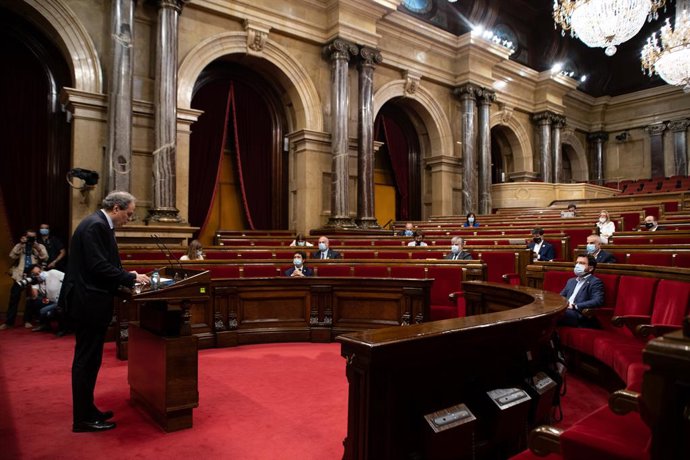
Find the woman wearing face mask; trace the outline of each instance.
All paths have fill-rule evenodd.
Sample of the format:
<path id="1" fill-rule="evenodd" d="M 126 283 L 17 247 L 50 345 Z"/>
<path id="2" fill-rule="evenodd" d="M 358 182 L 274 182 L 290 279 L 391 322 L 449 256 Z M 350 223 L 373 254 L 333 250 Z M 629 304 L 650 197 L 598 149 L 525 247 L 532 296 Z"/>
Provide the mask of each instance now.
<path id="1" fill-rule="evenodd" d="M 302 234 L 298 233 L 295 238 L 290 244 L 289 246 L 292 247 L 313 247 L 313 244 L 306 241 Z"/>
<path id="2" fill-rule="evenodd" d="M 465 223 L 463 223 L 463 227 L 478 227 L 480 226 L 476 219 L 476 217 L 474 213 L 471 212 L 467 214 Z"/>
<path id="3" fill-rule="evenodd" d="M 200 242 L 195 239 L 190 242 L 187 253 L 179 258 L 181 261 L 200 260 L 204 260 L 203 248 Z"/>
<path id="4" fill-rule="evenodd" d="M 603 244 L 607 244 L 610 237 L 614 234 L 615 230 L 615 223 L 610 220 L 609 214 L 606 210 L 602 210 L 596 225 L 600 237 Z"/>
<path id="5" fill-rule="evenodd" d="M 301 251 L 296 251 L 293 256 L 293 266 L 284 272 L 285 276 L 292 277 L 308 277 L 313 276 L 313 270 L 310 268 L 305 266 L 306 254 Z"/>

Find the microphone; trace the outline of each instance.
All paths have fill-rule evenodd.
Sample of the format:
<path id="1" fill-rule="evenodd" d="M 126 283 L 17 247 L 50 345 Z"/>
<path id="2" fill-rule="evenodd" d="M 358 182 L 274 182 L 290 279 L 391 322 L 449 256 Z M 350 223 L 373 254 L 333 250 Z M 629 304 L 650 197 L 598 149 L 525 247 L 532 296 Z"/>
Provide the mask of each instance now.
<path id="1" fill-rule="evenodd" d="M 174 259 L 170 250 L 160 238 L 157 234 L 151 234 L 151 238 L 152 237 L 156 243 L 159 249 L 165 256 L 171 268 L 174 267 L 173 259 Z M 177 261 L 177 264 L 181 270 L 185 270 L 184 269 L 179 261 Z"/>

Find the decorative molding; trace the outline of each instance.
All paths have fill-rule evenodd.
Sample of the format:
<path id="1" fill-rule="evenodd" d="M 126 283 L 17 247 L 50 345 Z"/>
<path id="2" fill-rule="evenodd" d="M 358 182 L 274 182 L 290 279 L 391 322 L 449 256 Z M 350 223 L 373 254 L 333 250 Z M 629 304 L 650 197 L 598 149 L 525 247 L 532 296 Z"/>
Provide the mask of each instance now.
<path id="1" fill-rule="evenodd" d="M 328 44 L 324 46 L 323 51 L 325 57 L 331 60 L 343 59 L 349 61 L 351 56 L 355 56 L 358 55 L 358 47 L 353 43 L 341 38 L 336 38 Z"/>
<path id="2" fill-rule="evenodd" d="M 370 66 L 372 67 L 379 64 L 383 62 L 383 58 L 381 53 L 378 49 L 366 46 L 361 46 L 359 49 L 359 65 L 364 66 Z"/>
<path id="3" fill-rule="evenodd" d="M 155 4 L 160 8 L 170 8 L 176 10 L 177 14 L 181 14 L 184 7 L 190 0 L 154 0 Z"/>
<path id="4" fill-rule="evenodd" d="M 478 105 L 489 105 L 496 100 L 496 92 L 487 88 L 479 88 L 476 92 L 476 97 Z"/>
<path id="5" fill-rule="evenodd" d="M 247 54 L 261 54 L 268 39 L 268 37 L 271 27 L 249 19 L 244 19 L 243 25 L 247 33 Z"/>
<path id="6" fill-rule="evenodd" d="M 550 125 L 562 118 L 565 118 L 553 112 L 549 111 L 541 111 L 543 112 L 536 113 L 532 115 L 531 120 L 535 123 L 541 125 Z"/>
<path id="7" fill-rule="evenodd" d="M 658 136 L 662 135 L 664 130 L 666 130 L 666 124 L 664 123 L 656 123 L 658 124 L 647 125 L 649 126 L 645 127 L 645 131 L 651 136 Z"/>
<path id="8" fill-rule="evenodd" d="M 587 134 L 587 141 L 590 142 L 603 142 L 601 143 L 608 141 L 609 137 L 609 132 L 600 131 L 596 132 Z"/>
<path id="9" fill-rule="evenodd" d="M 467 83 L 467 84 L 454 88 L 453 93 L 457 98 L 462 99 L 476 99 L 477 95 L 482 92 L 482 88 L 476 85 L 471 83 Z"/>
<path id="10" fill-rule="evenodd" d="M 507 124 L 512 120 L 514 111 L 514 108 L 509 106 L 505 104 L 500 104 L 499 109 L 498 116 L 499 114 L 501 124 Z"/>
<path id="11" fill-rule="evenodd" d="M 690 125 L 690 119 L 680 119 L 682 120 L 677 120 L 669 121 L 667 125 L 668 129 L 673 132 L 682 132 L 687 130 L 687 129 Z"/>
<path id="12" fill-rule="evenodd" d="M 417 91 L 420 85 L 421 79 L 421 73 L 409 69 L 402 72 L 403 79 L 405 80 L 404 87 L 404 95 L 408 97 L 414 95 Z"/>

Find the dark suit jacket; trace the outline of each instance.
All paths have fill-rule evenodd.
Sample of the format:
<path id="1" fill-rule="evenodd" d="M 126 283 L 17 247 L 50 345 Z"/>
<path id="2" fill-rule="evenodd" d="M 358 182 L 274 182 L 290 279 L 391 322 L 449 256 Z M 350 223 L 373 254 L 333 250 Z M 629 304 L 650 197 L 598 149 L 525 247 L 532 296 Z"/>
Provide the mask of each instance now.
<path id="1" fill-rule="evenodd" d="M 586 279 L 584 285 L 579 291 L 573 303 L 577 306 L 578 310 L 581 310 L 585 308 L 593 308 L 602 306 L 605 300 L 604 295 L 604 285 L 602 281 L 593 275 L 589 275 Z M 577 284 L 577 278 L 573 277 L 567 281 L 566 285 L 560 294 L 563 298 L 569 299 L 573 292 Z"/>
<path id="2" fill-rule="evenodd" d="M 472 260 L 472 257 L 470 253 L 463 251 L 462 251 L 457 254 L 458 256 L 456 260 Z M 454 255 L 452 252 L 447 255 L 446 255 L 445 259 L 449 260 L 453 260 Z"/>
<path id="3" fill-rule="evenodd" d="M 124 270 L 121 265 L 118 249 L 113 230 L 110 229 L 106 216 L 100 210 L 83 219 L 75 231 L 71 241 L 69 262 L 59 298 L 59 302 L 70 319 L 87 324 L 108 324 L 112 318 L 113 298 L 120 286 L 132 287 L 136 279 L 135 275 Z"/>
<path id="4" fill-rule="evenodd" d="M 304 275 L 304 276 L 309 277 L 314 275 L 313 271 L 314 270 L 309 267 L 303 266 L 302 271 Z M 293 276 L 292 275 L 295 270 L 294 264 L 291 268 L 287 269 L 284 273 L 285 276 L 289 277 Z"/>
<path id="5" fill-rule="evenodd" d="M 552 245 L 546 241 L 543 241 L 542 245 L 539 251 L 539 261 L 550 261 L 555 259 L 555 251 Z M 533 251 L 536 244 L 532 242 L 528 244 L 528 248 Z"/>
<path id="6" fill-rule="evenodd" d="M 327 259 L 339 259 L 341 258 L 341 254 L 339 252 L 332 250 L 329 248 L 327 251 Z M 317 251 L 313 252 L 311 257 L 313 258 L 311 259 L 321 259 L 321 251 L 317 250 Z"/>
<path id="7" fill-rule="evenodd" d="M 595 259 L 597 263 L 616 263 L 617 261 L 615 257 L 611 254 L 603 250 L 600 250 L 597 254 L 595 258 Z"/>

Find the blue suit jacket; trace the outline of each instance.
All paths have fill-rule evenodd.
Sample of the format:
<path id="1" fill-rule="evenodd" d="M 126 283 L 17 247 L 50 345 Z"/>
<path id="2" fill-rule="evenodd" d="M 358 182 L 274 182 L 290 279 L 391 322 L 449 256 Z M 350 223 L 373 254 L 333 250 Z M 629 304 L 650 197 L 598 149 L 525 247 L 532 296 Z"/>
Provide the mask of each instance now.
<path id="1" fill-rule="evenodd" d="M 579 310 L 586 308 L 593 308 L 602 306 L 605 300 L 604 293 L 604 285 L 602 281 L 593 275 L 589 275 L 586 279 L 584 285 L 579 291 L 573 302 Z M 566 285 L 559 295 L 564 296 L 566 300 L 570 298 L 577 284 L 577 278 L 573 277 L 567 281 Z"/>
<path id="2" fill-rule="evenodd" d="M 554 248 L 551 244 L 546 241 L 543 241 L 542 245 L 539 251 L 539 261 L 550 261 L 555 259 L 555 252 Z M 535 242 L 528 243 L 528 248 L 532 251 L 535 246 Z"/>

